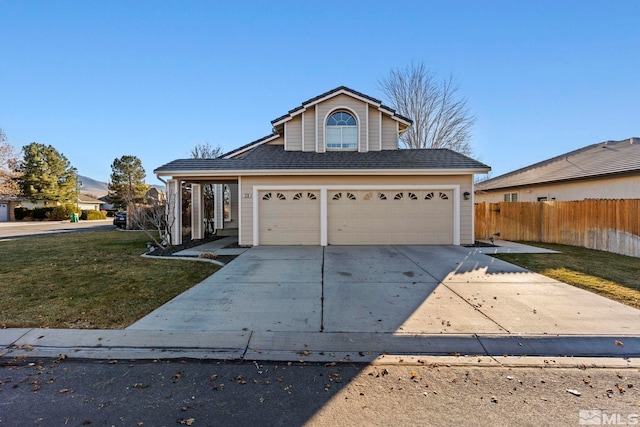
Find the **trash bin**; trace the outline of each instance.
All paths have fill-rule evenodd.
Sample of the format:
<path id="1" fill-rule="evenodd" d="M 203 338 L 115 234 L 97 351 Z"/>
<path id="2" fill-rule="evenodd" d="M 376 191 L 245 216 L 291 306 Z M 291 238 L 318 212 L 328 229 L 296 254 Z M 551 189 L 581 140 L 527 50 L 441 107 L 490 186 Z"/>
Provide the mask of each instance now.
<path id="1" fill-rule="evenodd" d="M 79 222 L 79 215 L 77 213 L 74 213 L 70 214 L 70 222 Z"/>

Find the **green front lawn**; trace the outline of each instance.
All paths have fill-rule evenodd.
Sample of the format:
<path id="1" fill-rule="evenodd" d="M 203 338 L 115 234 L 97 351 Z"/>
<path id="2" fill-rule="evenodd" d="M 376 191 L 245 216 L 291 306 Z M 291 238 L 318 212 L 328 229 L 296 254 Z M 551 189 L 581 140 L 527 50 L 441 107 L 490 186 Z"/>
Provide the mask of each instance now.
<path id="1" fill-rule="evenodd" d="M 143 232 L 122 232 L 112 230 L 40 236 L 0 242 L 0 327 L 99 328 L 124 328 L 182 292 L 190 288 L 218 270 L 219 266 L 206 262 L 153 259 L 143 258 L 138 255 L 146 251 L 146 242 L 150 240 Z"/>
<path id="2" fill-rule="evenodd" d="M 555 250 L 561 252 L 560 254 L 498 254 L 493 256 L 543 275 L 602 295 L 609 298 L 640 309 L 640 259 L 601 251 L 578 247 L 543 243 L 520 242 L 530 245 Z"/>

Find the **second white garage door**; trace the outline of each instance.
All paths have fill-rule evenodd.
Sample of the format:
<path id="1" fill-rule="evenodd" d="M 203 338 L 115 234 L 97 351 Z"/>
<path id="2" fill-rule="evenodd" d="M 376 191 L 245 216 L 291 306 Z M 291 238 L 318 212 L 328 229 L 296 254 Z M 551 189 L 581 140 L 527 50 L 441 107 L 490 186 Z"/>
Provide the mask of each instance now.
<path id="1" fill-rule="evenodd" d="M 342 191 L 329 191 L 327 203 L 328 213 L 328 245 L 386 244 L 453 244 L 453 195 L 451 190 L 416 190 L 354 191 L 344 190 Z"/>

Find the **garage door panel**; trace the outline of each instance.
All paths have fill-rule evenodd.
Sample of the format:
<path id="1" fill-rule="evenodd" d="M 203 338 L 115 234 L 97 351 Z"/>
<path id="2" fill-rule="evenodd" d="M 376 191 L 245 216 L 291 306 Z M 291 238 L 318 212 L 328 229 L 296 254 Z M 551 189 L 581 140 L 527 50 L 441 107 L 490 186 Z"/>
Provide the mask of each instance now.
<path id="1" fill-rule="evenodd" d="M 289 191 L 260 191 L 259 196 L 259 244 L 264 245 L 320 245 L 320 199 L 318 191 Z"/>
<path id="2" fill-rule="evenodd" d="M 453 212 L 452 191 L 430 190 L 415 191 L 411 190 L 374 190 L 354 191 L 346 190 L 328 192 L 328 243 L 333 245 L 362 244 L 453 244 Z"/>

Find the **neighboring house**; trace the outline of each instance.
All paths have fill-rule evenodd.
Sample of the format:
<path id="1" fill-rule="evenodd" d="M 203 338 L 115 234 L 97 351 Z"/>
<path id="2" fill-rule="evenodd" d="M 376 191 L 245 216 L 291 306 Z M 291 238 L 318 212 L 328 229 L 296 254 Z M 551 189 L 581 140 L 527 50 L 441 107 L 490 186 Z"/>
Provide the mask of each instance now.
<path id="1" fill-rule="evenodd" d="M 447 149 L 430 149 L 408 150 L 398 148 L 398 138 L 413 124 L 410 119 L 401 116 L 378 100 L 345 87 L 339 87 L 309 100 L 286 114 L 272 121 L 273 133 L 215 159 L 186 159 L 173 161 L 154 170 L 158 176 L 168 178 L 167 193 L 173 244 L 181 243 L 182 183 L 191 183 L 191 238 L 198 239 L 204 236 L 202 184 L 217 184 L 215 229 L 237 228 L 240 245 L 323 245 L 390 244 L 473 244 L 473 179 L 475 173 L 487 173 L 490 169 L 487 165 Z M 223 204 L 226 198 L 230 220 L 224 221 Z M 230 198 L 222 197 L 225 185 L 230 189 Z"/>
<path id="2" fill-rule="evenodd" d="M 77 205 L 80 210 L 94 210 L 98 211 L 101 210 L 101 206 L 104 202 L 98 199 L 96 199 L 85 194 L 80 194 L 77 201 Z"/>
<path id="3" fill-rule="evenodd" d="M 13 221 L 15 220 L 14 209 L 19 206 L 19 200 L 14 197 L 0 196 L 0 222 Z"/>
<path id="4" fill-rule="evenodd" d="M 640 199 L 640 138 L 630 138 L 619 141 L 609 141 L 591 145 L 476 184 L 475 189 L 475 202 L 506 202 L 564 201 L 590 199 Z"/>

